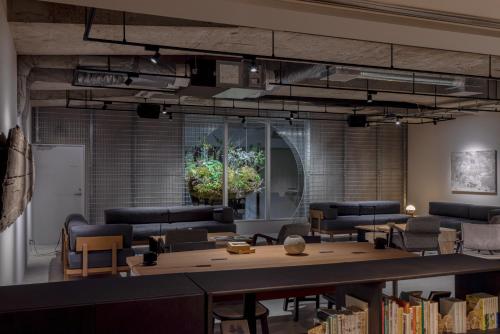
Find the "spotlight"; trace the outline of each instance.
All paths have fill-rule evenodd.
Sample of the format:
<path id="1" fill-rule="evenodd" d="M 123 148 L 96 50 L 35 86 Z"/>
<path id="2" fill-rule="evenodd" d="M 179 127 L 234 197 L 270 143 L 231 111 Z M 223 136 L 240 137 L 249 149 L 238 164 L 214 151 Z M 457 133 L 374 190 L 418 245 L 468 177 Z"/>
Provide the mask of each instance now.
<path id="1" fill-rule="evenodd" d="M 132 84 L 133 80 L 130 74 L 129 75 L 128 73 L 127 78 L 124 83 L 126 84 L 124 85 L 130 86 Z"/>
<path id="2" fill-rule="evenodd" d="M 289 118 L 288 121 L 289 119 L 289 125 L 292 126 L 293 124 L 293 118 Z"/>
<path id="3" fill-rule="evenodd" d="M 154 55 L 150 57 L 150 61 L 154 64 L 158 64 L 160 62 L 160 58 L 161 56 L 159 52 L 160 51 L 156 51 Z"/>
<path id="4" fill-rule="evenodd" d="M 245 124 L 246 122 L 246 117 L 244 116 L 240 116 L 241 120 L 241 124 Z"/>
<path id="5" fill-rule="evenodd" d="M 250 66 L 250 72 L 252 73 L 256 73 L 258 72 L 258 68 L 256 64 L 255 65 L 255 61 L 254 60 Z"/>
<path id="6" fill-rule="evenodd" d="M 103 103 L 102 110 L 106 110 L 109 104 L 113 103 L 109 101 L 104 101 Z"/>
<path id="7" fill-rule="evenodd" d="M 173 113 L 172 112 L 168 112 L 169 120 L 172 120 L 173 118 Z"/>
<path id="8" fill-rule="evenodd" d="M 367 96 L 367 103 L 372 103 L 373 101 L 373 97 L 371 93 L 368 93 Z"/>
<path id="9" fill-rule="evenodd" d="M 438 121 L 438 119 L 436 118 L 433 119 L 433 124 L 436 125 L 437 125 Z"/>
<path id="10" fill-rule="evenodd" d="M 370 122 L 366 122 L 366 127 L 370 127 Z"/>
<path id="11" fill-rule="evenodd" d="M 400 126 L 401 125 L 401 121 L 399 115 L 397 118 L 396 116 L 396 121 L 395 122 L 396 126 Z"/>

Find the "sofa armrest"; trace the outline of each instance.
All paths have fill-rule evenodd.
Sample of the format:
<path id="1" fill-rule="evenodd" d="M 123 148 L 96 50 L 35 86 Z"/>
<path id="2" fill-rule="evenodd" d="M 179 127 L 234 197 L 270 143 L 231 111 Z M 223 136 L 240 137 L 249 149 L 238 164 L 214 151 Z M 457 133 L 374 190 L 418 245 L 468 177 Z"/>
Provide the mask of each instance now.
<path id="1" fill-rule="evenodd" d="M 229 224 L 234 222 L 233 210 L 231 208 L 227 207 L 221 207 L 217 208 L 213 208 L 213 216 L 214 220 L 221 223 L 225 223 Z"/>
<path id="2" fill-rule="evenodd" d="M 338 216 L 338 208 L 336 203 L 330 203 L 324 202 L 326 203 L 311 203 L 309 207 L 311 211 L 312 210 L 322 211 L 323 213 L 324 219 L 331 219 L 329 220 L 336 219 Z"/>
<path id="3" fill-rule="evenodd" d="M 495 219 L 495 217 L 500 216 L 500 209 L 493 209 L 495 210 L 490 210 L 488 213 L 488 222 L 491 224 L 496 224 L 500 223 L 499 217 Z"/>

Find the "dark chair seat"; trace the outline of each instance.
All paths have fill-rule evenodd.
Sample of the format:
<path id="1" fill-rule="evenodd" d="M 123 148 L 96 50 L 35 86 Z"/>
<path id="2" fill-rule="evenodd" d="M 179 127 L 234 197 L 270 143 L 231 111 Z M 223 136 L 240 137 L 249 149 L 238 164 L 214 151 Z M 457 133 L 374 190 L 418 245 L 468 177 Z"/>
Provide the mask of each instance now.
<path id="1" fill-rule="evenodd" d="M 226 303 L 215 304 L 213 308 L 213 313 L 214 317 L 222 321 L 227 320 L 240 320 L 244 319 L 244 313 L 243 309 L 244 307 L 243 303 L 239 302 L 224 302 Z M 264 317 L 268 317 L 269 311 L 264 305 L 257 301 L 256 306 L 256 310 L 255 317 L 258 319 Z"/>

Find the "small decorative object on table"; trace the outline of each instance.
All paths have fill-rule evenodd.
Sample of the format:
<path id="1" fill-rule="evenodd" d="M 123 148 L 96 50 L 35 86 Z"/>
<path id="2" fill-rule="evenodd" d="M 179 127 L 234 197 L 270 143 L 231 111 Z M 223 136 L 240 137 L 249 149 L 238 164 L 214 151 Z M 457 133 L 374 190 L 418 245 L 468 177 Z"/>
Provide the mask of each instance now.
<path id="1" fill-rule="evenodd" d="M 248 243 L 244 242 L 228 242 L 226 248 L 229 253 L 240 254 L 246 254 L 255 253 L 255 249 L 252 249 Z"/>
<path id="2" fill-rule="evenodd" d="M 290 235 L 285 239 L 284 244 L 285 251 L 290 255 L 299 255 L 303 253 L 305 249 L 306 245 L 305 241 L 301 236 L 297 235 Z"/>
<path id="3" fill-rule="evenodd" d="M 409 204 L 409 205 L 406 206 L 405 210 L 407 215 L 412 215 L 410 216 L 415 217 L 416 209 L 414 205 Z"/>

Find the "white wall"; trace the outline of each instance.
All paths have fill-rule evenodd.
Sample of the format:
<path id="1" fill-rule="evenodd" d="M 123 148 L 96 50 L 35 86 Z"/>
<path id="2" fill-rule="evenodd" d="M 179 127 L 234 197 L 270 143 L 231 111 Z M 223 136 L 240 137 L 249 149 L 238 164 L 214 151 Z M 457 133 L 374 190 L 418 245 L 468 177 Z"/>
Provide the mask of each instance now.
<path id="1" fill-rule="evenodd" d="M 4 0 L 0 0 L 0 5 L 0 131 L 7 134 L 9 129 L 17 124 L 17 56 L 7 20 L 6 13 L 6 4 Z M 20 217 L 16 223 L 0 234 L 0 285 L 11 284 L 21 282 L 23 278 L 26 259 L 26 226 Z"/>
<path id="2" fill-rule="evenodd" d="M 476 115 L 463 117 L 453 121 L 445 122 L 436 124 L 411 126 L 408 135 L 408 202 L 415 205 L 419 214 L 427 214 L 429 201 L 448 201 L 475 204 L 500 205 L 500 195 L 464 194 L 451 194 L 451 152 L 477 150 L 495 150 L 500 151 L 500 114 L 492 113 L 480 113 Z"/>

